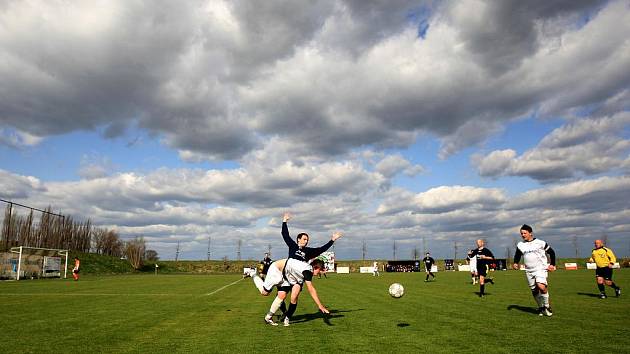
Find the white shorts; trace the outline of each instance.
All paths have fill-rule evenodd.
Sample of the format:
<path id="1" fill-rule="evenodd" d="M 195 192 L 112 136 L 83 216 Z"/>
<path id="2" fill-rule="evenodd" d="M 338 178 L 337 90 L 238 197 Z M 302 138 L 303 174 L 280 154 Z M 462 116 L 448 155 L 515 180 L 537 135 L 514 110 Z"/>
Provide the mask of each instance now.
<path id="1" fill-rule="evenodd" d="M 265 278 L 263 285 L 264 289 L 271 291 L 274 286 L 290 286 L 289 282 L 284 278 L 282 273 L 273 263 L 269 269 Z"/>
<path id="2" fill-rule="evenodd" d="M 547 283 L 548 271 L 544 269 L 540 270 L 528 271 L 525 271 L 529 287 L 533 290 L 536 286 L 536 283 L 539 283 L 547 285 Z"/>

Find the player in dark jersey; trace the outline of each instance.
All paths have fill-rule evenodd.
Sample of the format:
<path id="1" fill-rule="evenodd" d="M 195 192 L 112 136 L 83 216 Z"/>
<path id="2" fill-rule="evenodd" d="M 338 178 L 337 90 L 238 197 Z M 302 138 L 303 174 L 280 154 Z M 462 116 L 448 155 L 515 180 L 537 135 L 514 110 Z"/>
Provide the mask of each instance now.
<path id="1" fill-rule="evenodd" d="M 487 277 L 487 272 L 489 263 L 494 259 L 494 255 L 489 249 L 485 248 L 485 241 L 479 238 L 476 242 L 477 248 L 471 251 L 471 256 L 476 256 L 477 262 L 477 273 L 479 277 L 479 286 L 480 284 L 479 296 L 483 298 L 485 295 L 485 283 L 486 281 L 494 285 L 493 279 Z"/>
<path id="2" fill-rule="evenodd" d="M 429 276 L 431 276 L 433 280 L 434 278 L 435 280 L 435 276 L 431 271 L 432 267 L 435 263 L 435 260 L 430 256 L 430 252 L 427 252 L 425 256 L 422 261 L 424 262 L 426 275 L 425 282 L 429 282 Z"/>
<path id="3" fill-rule="evenodd" d="M 307 262 L 315 258 L 330 248 L 336 240 L 342 236 L 342 234 L 338 232 L 333 233 L 330 241 L 320 247 L 315 248 L 309 247 L 307 245 L 309 241 L 309 235 L 306 233 L 299 233 L 295 242 L 290 236 L 287 223 L 291 216 L 289 213 L 285 213 L 283 217 L 282 232 L 283 239 L 289 248 L 289 253 L 287 257 Z"/>
<path id="4" fill-rule="evenodd" d="M 292 216 L 288 213 L 283 214 L 283 221 L 281 233 L 285 242 L 289 248 L 288 258 L 298 260 L 307 263 L 320 255 L 331 247 L 336 240 L 343 236 L 340 232 L 332 233 L 331 240 L 322 246 L 316 248 L 308 247 L 309 237 L 308 233 L 298 233 L 296 242 L 290 236 L 287 223 Z M 277 296 L 274 300 L 266 317 L 265 321 L 270 324 L 269 320 L 279 308 L 284 315 L 284 322 L 285 326 L 289 326 L 289 314 L 293 313 L 297 305 L 297 296 L 292 295 L 290 301 L 290 306 L 287 310 L 284 300 L 289 292 L 295 288 L 293 287 L 279 286 Z M 304 282 L 311 297 L 315 300 L 317 297 L 317 292 L 310 278 Z M 324 306 L 318 303 L 319 310 L 325 314 L 330 313 Z M 299 295 L 298 291 L 295 295 Z"/>

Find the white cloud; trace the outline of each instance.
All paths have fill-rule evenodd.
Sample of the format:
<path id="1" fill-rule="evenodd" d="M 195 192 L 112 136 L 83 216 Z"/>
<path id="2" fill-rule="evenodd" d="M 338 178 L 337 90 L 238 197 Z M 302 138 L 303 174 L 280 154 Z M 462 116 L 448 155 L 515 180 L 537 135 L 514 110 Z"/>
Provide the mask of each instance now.
<path id="1" fill-rule="evenodd" d="M 485 157 L 475 156 L 472 161 L 481 176 L 491 177 L 506 176 L 527 176 L 543 182 L 552 182 L 564 179 L 597 174 L 620 169 L 630 149 L 630 140 L 624 139 L 623 134 L 624 127 L 630 126 L 630 112 L 621 112 L 609 117 L 590 119 L 586 118 L 573 120 L 561 127 L 556 129 L 542 139 L 538 146 L 525 152 L 520 156 L 516 156 L 516 152 L 511 149 L 493 151 Z"/>

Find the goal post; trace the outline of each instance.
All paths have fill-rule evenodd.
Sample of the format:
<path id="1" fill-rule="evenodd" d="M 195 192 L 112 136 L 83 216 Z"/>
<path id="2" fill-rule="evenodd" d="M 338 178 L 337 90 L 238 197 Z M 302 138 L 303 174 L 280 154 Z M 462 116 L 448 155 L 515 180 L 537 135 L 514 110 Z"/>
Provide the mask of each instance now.
<path id="1" fill-rule="evenodd" d="M 68 256 L 69 251 L 61 249 L 40 248 L 34 247 L 20 246 L 10 248 L 10 253 L 17 255 L 17 261 L 11 272 L 15 272 L 15 279 L 18 280 L 28 274 L 39 277 L 47 277 L 56 276 L 61 277 L 61 260 L 65 257 L 63 273 L 63 279 L 67 278 Z"/>

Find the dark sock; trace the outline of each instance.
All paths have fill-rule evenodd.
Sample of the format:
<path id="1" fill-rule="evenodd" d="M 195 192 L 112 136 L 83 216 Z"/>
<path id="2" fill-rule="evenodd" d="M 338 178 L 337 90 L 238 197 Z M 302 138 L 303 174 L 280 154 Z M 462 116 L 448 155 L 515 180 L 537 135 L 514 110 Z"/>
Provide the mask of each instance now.
<path id="1" fill-rule="evenodd" d="M 605 288 L 604 284 L 598 284 L 598 288 L 600 292 L 601 293 L 605 293 Z"/>
<path id="2" fill-rule="evenodd" d="M 285 302 L 283 301 L 280 306 L 279 308 L 284 315 L 287 312 L 287 308 Z"/>
<path id="3" fill-rule="evenodd" d="M 288 310 L 286 313 L 286 317 L 288 317 L 290 319 L 293 315 L 297 307 L 297 304 L 290 303 Z"/>
<path id="4" fill-rule="evenodd" d="M 427 273 L 425 280 L 428 280 L 429 279 L 429 275 Z"/>
<path id="5" fill-rule="evenodd" d="M 616 285 L 613 281 L 610 286 L 614 289 L 618 289 L 618 285 L 617 287 Z"/>
<path id="6" fill-rule="evenodd" d="M 485 284 L 481 284 L 480 287 L 480 295 L 484 295 L 485 288 Z"/>

